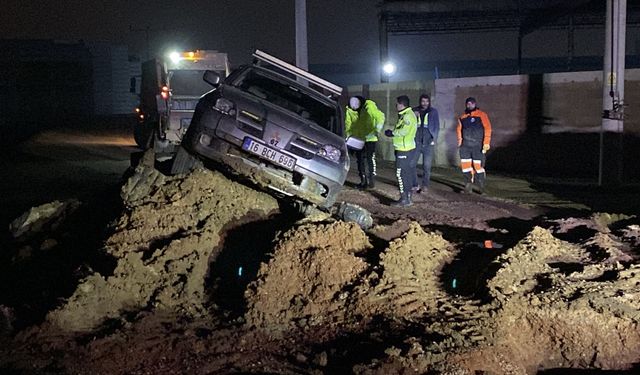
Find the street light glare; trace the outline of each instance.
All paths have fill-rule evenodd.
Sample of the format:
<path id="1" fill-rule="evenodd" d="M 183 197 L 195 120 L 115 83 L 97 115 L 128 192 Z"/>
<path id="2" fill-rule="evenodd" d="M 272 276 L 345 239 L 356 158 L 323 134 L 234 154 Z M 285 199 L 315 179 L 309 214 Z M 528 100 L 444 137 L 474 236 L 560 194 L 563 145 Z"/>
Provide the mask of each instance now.
<path id="1" fill-rule="evenodd" d="M 386 75 L 390 75 L 394 74 L 396 70 L 396 66 L 392 62 L 388 62 L 383 65 L 383 71 Z"/>
<path id="2" fill-rule="evenodd" d="M 180 60 L 180 55 L 179 53 L 174 51 L 169 54 L 169 56 L 173 63 L 178 63 Z"/>

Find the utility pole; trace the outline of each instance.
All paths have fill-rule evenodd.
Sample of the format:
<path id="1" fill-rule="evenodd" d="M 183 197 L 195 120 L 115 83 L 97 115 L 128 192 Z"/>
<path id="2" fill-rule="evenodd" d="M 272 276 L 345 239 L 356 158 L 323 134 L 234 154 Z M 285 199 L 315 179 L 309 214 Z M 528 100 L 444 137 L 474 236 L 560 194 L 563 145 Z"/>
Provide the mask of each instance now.
<path id="1" fill-rule="evenodd" d="M 306 0 L 295 0 L 295 24 L 296 32 L 295 36 L 296 48 L 296 66 L 307 71 L 308 71 L 308 48 L 307 29 Z"/>
<path id="2" fill-rule="evenodd" d="M 607 184 L 618 184 L 622 182 L 622 167 L 623 153 L 622 146 L 624 126 L 624 92 L 626 13 L 626 0 L 607 0 L 607 8 L 605 34 L 605 44 L 603 74 L 603 113 L 600 131 L 600 141 L 598 185 L 602 185 L 605 180 Z M 605 143 L 608 147 L 605 155 Z"/>

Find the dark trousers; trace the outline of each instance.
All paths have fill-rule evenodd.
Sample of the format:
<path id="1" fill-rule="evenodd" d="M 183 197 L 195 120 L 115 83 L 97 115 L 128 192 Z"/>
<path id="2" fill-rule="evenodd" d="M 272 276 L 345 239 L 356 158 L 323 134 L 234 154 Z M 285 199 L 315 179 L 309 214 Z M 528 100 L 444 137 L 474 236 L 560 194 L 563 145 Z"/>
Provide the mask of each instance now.
<path id="1" fill-rule="evenodd" d="M 485 161 L 485 155 L 482 151 L 482 145 L 464 145 L 459 148 L 462 172 L 465 178 L 465 183 L 472 183 L 474 182 L 483 188 L 485 181 L 485 171 L 484 167 Z"/>
<path id="2" fill-rule="evenodd" d="M 416 148 L 413 155 L 412 166 L 411 166 L 414 171 L 414 175 L 413 180 L 412 187 L 416 187 L 419 185 L 418 180 L 418 170 L 417 165 L 421 155 L 422 155 L 423 161 L 422 168 L 423 172 L 422 181 L 422 187 L 428 188 L 430 181 L 430 176 L 432 164 L 434 147 L 430 142 L 426 144 L 416 143 Z"/>
<path id="3" fill-rule="evenodd" d="M 411 185 L 413 181 L 414 175 L 414 171 L 411 166 L 412 165 L 413 155 L 414 150 L 409 151 L 395 151 L 396 167 L 396 175 L 398 182 L 399 189 L 401 194 L 411 189 Z"/>
<path id="4" fill-rule="evenodd" d="M 377 142 L 366 142 L 362 150 L 355 151 L 356 158 L 358 171 L 361 179 L 365 179 L 372 180 L 376 173 L 376 165 L 375 156 L 376 146 Z"/>

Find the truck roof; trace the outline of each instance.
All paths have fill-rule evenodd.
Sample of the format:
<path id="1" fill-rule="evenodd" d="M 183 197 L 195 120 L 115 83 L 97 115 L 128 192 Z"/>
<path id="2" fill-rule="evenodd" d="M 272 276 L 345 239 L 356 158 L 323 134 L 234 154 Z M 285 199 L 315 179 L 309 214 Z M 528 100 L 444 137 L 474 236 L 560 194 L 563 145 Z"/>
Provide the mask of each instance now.
<path id="1" fill-rule="evenodd" d="M 227 53 L 219 52 L 215 50 L 195 50 L 197 51 L 175 52 L 172 53 L 169 59 L 165 59 L 167 68 L 169 70 L 208 70 L 229 72 L 229 65 Z"/>

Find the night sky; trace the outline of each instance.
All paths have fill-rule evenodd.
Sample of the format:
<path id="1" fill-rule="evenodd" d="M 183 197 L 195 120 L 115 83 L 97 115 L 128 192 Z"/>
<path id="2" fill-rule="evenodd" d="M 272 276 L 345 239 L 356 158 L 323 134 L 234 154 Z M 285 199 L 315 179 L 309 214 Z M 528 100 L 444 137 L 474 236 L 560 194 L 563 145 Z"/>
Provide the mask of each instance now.
<path id="1" fill-rule="evenodd" d="M 150 50 L 152 55 L 175 48 L 192 49 L 218 49 L 229 53 L 232 64 L 242 63 L 248 60 L 253 49 L 258 47 L 288 60 L 295 60 L 295 37 L 294 0 L 186 0 L 174 1 L 74 0 L 64 1 L 4 0 L 0 14 L 0 39 L 48 39 L 102 41 L 128 45 L 132 54 L 138 54 L 143 60 L 146 56 L 146 40 L 144 31 L 130 31 L 130 24 L 135 30 L 150 28 Z M 379 57 L 378 42 L 377 0 L 307 0 L 308 20 L 309 58 L 310 64 L 343 63 L 372 63 Z"/>

